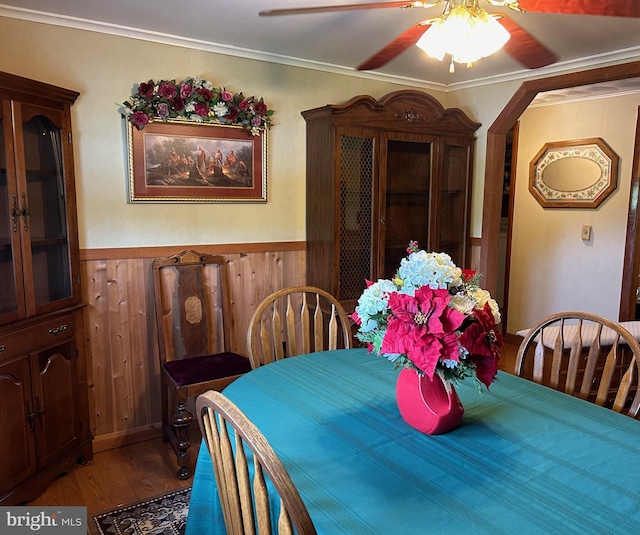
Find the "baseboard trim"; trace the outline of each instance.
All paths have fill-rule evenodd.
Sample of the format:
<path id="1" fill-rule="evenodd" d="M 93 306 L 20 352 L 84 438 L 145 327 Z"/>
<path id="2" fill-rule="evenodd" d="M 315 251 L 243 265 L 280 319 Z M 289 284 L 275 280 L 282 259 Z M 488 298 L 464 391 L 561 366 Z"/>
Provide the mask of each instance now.
<path id="1" fill-rule="evenodd" d="M 516 334 L 506 333 L 503 336 L 505 342 L 506 342 L 513 345 L 519 346 L 523 339 L 522 337 Z"/>
<path id="2" fill-rule="evenodd" d="M 138 427 L 133 429 L 96 436 L 93 441 L 93 449 L 94 453 L 124 446 L 152 439 L 161 437 L 161 422 L 148 426 Z"/>

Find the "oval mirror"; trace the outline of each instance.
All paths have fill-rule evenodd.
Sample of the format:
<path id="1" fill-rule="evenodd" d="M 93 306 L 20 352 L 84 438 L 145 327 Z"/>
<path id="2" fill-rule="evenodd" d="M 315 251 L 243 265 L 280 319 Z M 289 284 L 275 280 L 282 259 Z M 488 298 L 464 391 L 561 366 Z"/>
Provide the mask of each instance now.
<path id="1" fill-rule="evenodd" d="M 618 155 L 600 138 L 546 143 L 531 162 L 530 173 L 529 190 L 543 207 L 555 207 L 562 208 L 571 207 L 596 208 L 617 186 Z"/>

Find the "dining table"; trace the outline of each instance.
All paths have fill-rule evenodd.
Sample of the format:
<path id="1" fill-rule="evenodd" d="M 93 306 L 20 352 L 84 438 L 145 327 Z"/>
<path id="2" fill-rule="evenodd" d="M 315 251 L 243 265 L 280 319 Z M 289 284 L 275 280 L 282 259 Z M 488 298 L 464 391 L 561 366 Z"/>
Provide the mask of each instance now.
<path id="1" fill-rule="evenodd" d="M 385 358 L 358 348 L 307 354 L 285 359 L 255 369 L 233 382 L 223 391 L 255 424 L 275 450 L 300 493 L 318 533 L 327 535 L 412 534 L 564 534 L 640 534 L 640 421 L 500 370 L 488 390 L 469 379 L 454 385 L 465 410 L 459 427 L 441 435 L 426 435 L 405 423 L 396 405 L 395 386 L 399 370 Z M 197 457 L 185 535 L 226 534 L 209 453 L 204 442 Z"/>

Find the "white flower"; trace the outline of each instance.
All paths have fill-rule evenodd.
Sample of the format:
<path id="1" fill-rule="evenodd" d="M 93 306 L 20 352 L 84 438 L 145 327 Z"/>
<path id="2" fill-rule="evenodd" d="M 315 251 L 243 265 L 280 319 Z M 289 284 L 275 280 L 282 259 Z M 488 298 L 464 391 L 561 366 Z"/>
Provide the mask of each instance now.
<path id="1" fill-rule="evenodd" d="M 194 122 L 203 122 L 203 117 L 197 114 L 193 114 L 189 116 L 189 119 Z"/>
<path id="2" fill-rule="evenodd" d="M 194 102 L 190 102 L 186 104 L 184 109 L 185 113 L 192 114 L 195 110 L 195 104 Z"/>
<path id="3" fill-rule="evenodd" d="M 471 314 L 474 308 L 476 308 L 476 302 L 474 298 L 470 296 L 465 292 L 460 292 L 451 297 L 450 304 L 449 302 L 450 307 L 454 309 L 463 314 L 467 315 Z"/>
<path id="4" fill-rule="evenodd" d="M 358 305 L 354 308 L 362 323 L 360 329 L 363 332 L 368 332 L 378 327 L 378 322 L 371 318 L 387 310 L 387 306 L 389 294 L 398 291 L 397 287 L 392 281 L 385 279 L 380 279 L 365 289 L 358 301 Z"/>
<path id="5" fill-rule="evenodd" d="M 450 256 L 445 253 L 429 253 L 422 250 L 411 253 L 407 258 L 403 258 L 398 271 L 398 275 L 403 282 L 402 292 L 405 293 L 413 294 L 417 288 L 424 286 L 428 286 L 433 289 L 445 289 L 462 283 L 462 271 L 452 261 Z"/>
<path id="6" fill-rule="evenodd" d="M 228 114 L 228 109 L 225 103 L 221 102 L 217 102 L 213 107 L 213 113 L 218 117 L 222 117 Z"/>
<path id="7" fill-rule="evenodd" d="M 501 316 L 499 311 L 499 307 L 497 303 L 491 296 L 489 292 L 479 287 L 475 287 L 468 290 L 469 295 L 475 300 L 476 304 L 476 308 L 483 309 L 485 304 L 489 303 L 490 308 L 496 324 L 499 324 L 501 320 Z"/>

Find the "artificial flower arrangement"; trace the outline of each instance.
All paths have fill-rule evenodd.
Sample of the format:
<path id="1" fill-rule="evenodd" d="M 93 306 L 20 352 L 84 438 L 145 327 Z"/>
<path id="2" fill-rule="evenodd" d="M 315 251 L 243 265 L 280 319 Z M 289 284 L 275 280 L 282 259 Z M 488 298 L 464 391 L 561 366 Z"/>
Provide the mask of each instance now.
<path id="1" fill-rule="evenodd" d="M 141 131 L 147 123 L 157 120 L 164 121 L 172 119 L 179 119 L 197 122 L 212 122 L 229 125 L 239 125 L 258 136 L 260 128 L 270 128 L 274 111 L 269 109 L 262 98 L 246 97 L 241 93 L 232 93 L 223 88 L 216 88 L 209 82 L 199 77 L 194 77 L 178 82 L 174 80 L 149 81 L 140 83 L 136 93 L 123 103 L 124 108 L 122 112 L 133 125 Z"/>
<path id="2" fill-rule="evenodd" d="M 420 374 L 426 374 L 431 380 L 436 373 L 448 388 L 453 383 L 470 377 L 489 388 L 498 371 L 499 349 L 503 343 L 502 335 L 496 326 L 501 320 L 498 305 L 488 292 L 478 286 L 479 275 L 463 279 L 462 270 L 453 263 L 448 254 L 420 251 L 416 242 L 412 240 L 393 280 L 381 279 L 374 283 L 369 281 L 351 317 L 358 325 L 357 338 L 367 344 L 369 351 L 385 357 L 398 367 L 414 369 Z"/>

